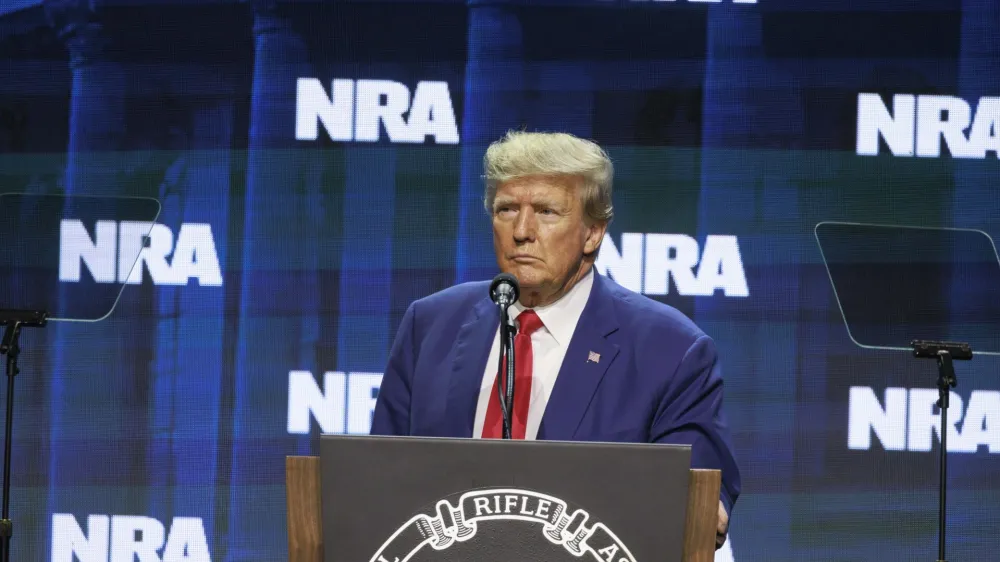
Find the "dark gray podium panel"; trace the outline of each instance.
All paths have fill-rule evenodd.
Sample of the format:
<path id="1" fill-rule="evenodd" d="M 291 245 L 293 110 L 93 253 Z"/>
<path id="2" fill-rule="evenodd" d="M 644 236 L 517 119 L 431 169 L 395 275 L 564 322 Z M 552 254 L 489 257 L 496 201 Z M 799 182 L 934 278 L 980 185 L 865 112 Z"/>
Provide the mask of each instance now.
<path id="1" fill-rule="evenodd" d="M 527 561 L 681 562 L 690 464 L 690 446 L 540 441 L 514 441 L 411 437 L 333 436 L 321 437 L 321 475 L 325 562 L 496 562 Z"/>

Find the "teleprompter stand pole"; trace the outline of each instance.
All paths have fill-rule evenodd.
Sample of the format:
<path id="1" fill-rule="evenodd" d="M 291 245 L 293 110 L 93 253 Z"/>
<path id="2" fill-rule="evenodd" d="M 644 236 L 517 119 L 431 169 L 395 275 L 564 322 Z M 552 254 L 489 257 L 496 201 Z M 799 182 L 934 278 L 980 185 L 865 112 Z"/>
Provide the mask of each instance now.
<path id="1" fill-rule="evenodd" d="M 953 365 L 953 360 L 972 360 L 972 349 L 967 343 L 915 340 L 910 343 L 916 358 L 936 358 L 938 366 L 938 375 L 937 384 L 939 391 L 939 400 L 937 404 L 940 410 L 941 426 L 940 468 L 939 473 L 939 541 L 937 562 L 946 562 L 945 547 L 947 471 L 947 413 L 950 401 L 950 390 L 958 385 Z"/>
<path id="2" fill-rule="evenodd" d="M 0 309 L 0 325 L 5 326 L 0 344 L 0 355 L 6 355 L 7 394 L 6 399 L 6 417 L 4 447 L 2 510 L 0 517 L 0 561 L 9 562 L 13 525 L 10 516 L 10 477 L 12 438 L 13 394 L 15 377 L 19 372 L 17 361 L 20 351 L 19 338 L 22 327 L 44 327 L 47 322 L 47 313 L 43 311 L 5 310 Z"/>

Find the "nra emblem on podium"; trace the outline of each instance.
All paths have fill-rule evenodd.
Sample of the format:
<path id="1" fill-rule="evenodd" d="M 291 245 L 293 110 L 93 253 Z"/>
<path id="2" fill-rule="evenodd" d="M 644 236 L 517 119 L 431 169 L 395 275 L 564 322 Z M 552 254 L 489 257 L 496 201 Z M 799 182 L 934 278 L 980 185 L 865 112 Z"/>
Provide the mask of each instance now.
<path id="1" fill-rule="evenodd" d="M 523 560 L 578 561 L 587 554 L 586 560 L 625 562 L 635 562 L 634 557 L 613 532 L 583 509 L 573 508 L 561 499 L 529 490 L 509 488 L 497 488 L 468 491 L 438 501 L 435 508 L 430 508 L 408 520 L 379 549 L 369 562 L 438 562 Z"/>

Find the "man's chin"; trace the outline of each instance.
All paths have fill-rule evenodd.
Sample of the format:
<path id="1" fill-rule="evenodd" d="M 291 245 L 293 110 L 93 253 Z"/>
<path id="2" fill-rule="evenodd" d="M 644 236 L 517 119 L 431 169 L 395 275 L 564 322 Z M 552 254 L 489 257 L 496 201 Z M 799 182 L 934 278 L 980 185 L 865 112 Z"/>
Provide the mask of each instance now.
<path id="1" fill-rule="evenodd" d="M 542 273 L 534 263 L 509 263 L 504 272 L 514 275 L 518 280 L 519 284 L 522 288 L 535 286 L 541 281 Z"/>

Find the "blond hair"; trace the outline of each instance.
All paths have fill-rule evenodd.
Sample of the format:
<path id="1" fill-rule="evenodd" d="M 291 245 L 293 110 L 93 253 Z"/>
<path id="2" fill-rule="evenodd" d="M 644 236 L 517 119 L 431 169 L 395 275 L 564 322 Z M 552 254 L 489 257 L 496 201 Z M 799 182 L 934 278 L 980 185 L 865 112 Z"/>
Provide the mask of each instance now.
<path id="1" fill-rule="evenodd" d="M 484 171 L 486 186 L 484 203 L 487 211 L 492 213 L 497 188 L 500 183 L 524 176 L 541 175 L 575 176 L 582 179 L 582 198 L 585 216 L 593 222 L 610 222 L 613 216 L 612 194 L 613 174 L 613 165 L 607 154 L 596 143 L 565 133 L 510 131 L 502 139 L 491 144 L 484 155 Z"/>

